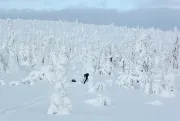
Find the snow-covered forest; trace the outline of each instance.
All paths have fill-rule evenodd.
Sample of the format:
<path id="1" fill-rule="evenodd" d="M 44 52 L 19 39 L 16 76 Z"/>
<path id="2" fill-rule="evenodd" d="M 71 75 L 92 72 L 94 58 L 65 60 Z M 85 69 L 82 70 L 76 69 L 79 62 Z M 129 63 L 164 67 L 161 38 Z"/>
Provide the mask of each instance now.
<path id="1" fill-rule="evenodd" d="M 69 87 L 70 79 L 75 79 L 77 82 L 81 83 L 83 79 L 83 74 L 88 73 L 90 74 L 88 85 L 88 92 L 102 92 L 109 89 L 113 85 L 117 88 L 125 88 L 135 90 L 139 90 L 149 95 L 154 95 L 162 97 L 174 97 L 180 87 L 180 80 L 176 79 L 180 76 L 180 33 L 176 27 L 173 31 L 163 31 L 159 29 L 149 28 L 150 29 L 136 28 L 118 27 L 114 25 L 93 25 L 83 24 L 78 22 L 52 21 L 28 20 L 14 20 L 8 19 L 6 20 L 0 20 L 0 84 L 0 88 L 8 83 L 12 86 L 25 85 L 25 84 L 34 85 L 40 81 L 46 81 L 50 84 L 55 84 L 55 91 L 51 96 L 51 104 L 48 110 L 48 114 L 55 114 L 54 110 L 61 110 L 54 106 L 60 104 L 64 114 L 64 110 L 69 113 L 72 109 L 72 102 L 67 95 L 67 91 Z M 1 78 L 4 74 L 16 73 L 23 68 L 30 73 L 21 80 L 11 80 L 9 83 Z M 111 105 L 111 100 L 103 95 L 98 95 L 96 101 L 99 100 L 99 103 L 105 105 Z M 98 77 L 105 76 L 103 81 L 97 83 Z M 72 77 L 69 77 L 67 73 L 74 73 Z M 89 100 L 84 103 L 92 103 L 92 100 Z M 71 72 L 67 69 L 70 68 Z"/>

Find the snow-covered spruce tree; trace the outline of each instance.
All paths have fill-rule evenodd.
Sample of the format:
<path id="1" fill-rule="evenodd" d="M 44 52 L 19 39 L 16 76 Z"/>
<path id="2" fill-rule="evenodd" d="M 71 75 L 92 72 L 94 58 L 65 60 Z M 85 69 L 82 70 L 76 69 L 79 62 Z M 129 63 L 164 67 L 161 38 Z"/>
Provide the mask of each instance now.
<path id="1" fill-rule="evenodd" d="M 175 85 L 175 74 L 174 74 L 171 72 L 170 71 L 166 72 L 163 70 L 159 70 L 159 72 L 156 72 L 156 76 L 154 76 L 153 81 L 152 90 L 152 94 L 153 94 L 164 97 L 174 97 L 174 92 L 178 90 L 175 89 L 177 89 L 177 85 Z"/>
<path id="2" fill-rule="evenodd" d="M 100 69 L 98 71 L 100 75 L 112 75 L 113 64 L 112 63 L 112 57 L 110 56 L 106 56 L 105 53 L 102 53 L 100 59 Z"/>
<path id="3" fill-rule="evenodd" d="M 173 57 L 172 61 L 173 65 L 173 69 L 176 70 L 177 73 L 179 71 L 180 57 L 179 58 L 180 54 L 179 56 L 180 52 L 180 39 L 179 41 L 180 38 L 177 34 L 176 40 L 174 42 L 172 52 L 172 59 Z"/>
<path id="4" fill-rule="evenodd" d="M 133 51 L 134 51 L 133 47 L 134 48 L 132 43 L 129 38 L 131 37 L 129 36 L 126 37 L 127 43 L 124 42 L 121 46 L 122 46 L 121 52 L 122 54 L 121 59 L 119 65 L 119 71 L 120 75 L 117 80 L 116 82 L 116 86 L 120 87 L 124 87 L 129 89 L 130 88 L 135 88 L 137 80 L 137 76 L 135 72 L 134 74 L 135 65 L 135 61 L 134 63 L 135 60 L 134 57 L 135 55 Z"/>
<path id="5" fill-rule="evenodd" d="M 167 72 L 169 73 L 163 73 L 162 78 L 160 84 L 161 87 L 160 88 L 161 93 L 159 93 L 160 96 L 167 97 L 173 97 L 174 96 L 174 92 L 177 91 L 176 88 L 177 85 L 175 85 L 175 74 L 171 72 Z"/>
<path id="6" fill-rule="evenodd" d="M 71 100 L 67 97 L 67 93 L 65 88 L 66 88 L 64 84 L 61 82 L 57 82 L 57 84 L 55 86 L 55 91 L 51 96 L 50 106 L 47 113 L 49 114 L 56 115 L 66 115 L 70 113 L 72 109 L 72 105 Z"/>
<path id="7" fill-rule="evenodd" d="M 106 71 L 104 70 L 105 60 L 106 62 L 105 57 L 105 55 L 102 51 L 101 54 L 99 62 L 99 69 L 97 70 L 98 74 L 102 75 L 106 75 Z"/>
<path id="8" fill-rule="evenodd" d="M 152 45 L 151 42 L 151 38 L 148 34 L 144 34 L 136 43 L 135 47 L 136 49 L 136 61 L 137 59 L 136 66 L 136 70 L 138 73 L 139 79 L 141 80 L 138 80 L 140 84 L 144 91 L 148 94 L 152 94 L 153 79 L 152 77 L 154 58 L 153 51 L 154 53 L 153 49 L 154 50 L 151 45 Z"/>
<path id="9" fill-rule="evenodd" d="M 3 73 L 3 64 L 4 63 L 0 62 L 0 73 Z"/>
<path id="10" fill-rule="evenodd" d="M 138 79 L 138 75 L 133 64 L 133 61 L 135 61 L 131 59 L 134 59 L 130 56 L 132 55 L 128 55 L 128 57 L 126 56 L 127 57 L 122 57 L 122 58 L 119 65 L 119 72 L 120 76 L 118 78 L 116 82 L 116 86 L 120 87 L 124 87 L 129 89 L 130 88 L 140 88 L 137 85 L 138 82 L 139 84 Z M 133 52 L 128 52 L 128 54 L 130 54 Z"/>
<path id="11" fill-rule="evenodd" d="M 99 72 L 100 66 L 100 51 L 98 50 L 94 50 L 96 51 L 91 53 L 93 53 L 92 56 L 92 61 L 93 67 L 95 72 Z"/>
<path id="12" fill-rule="evenodd" d="M 107 75 L 114 75 L 112 73 L 113 67 L 114 57 L 113 53 L 114 49 L 113 51 L 114 46 L 112 42 L 108 42 L 105 49 L 106 62 L 104 67 L 107 73 Z"/>
<path id="13" fill-rule="evenodd" d="M 113 57 L 109 57 L 111 58 L 108 58 L 104 67 L 105 70 L 107 74 L 105 75 L 113 75 L 112 71 L 113 69 L 113 65 L 111 59 Z"/>
<path id="14" fill-rule="evenodd" d="M 5 64 L 3 54 L 2 52 L 4 51 L 0 50 L 0 73 L 3 73 L 5 70 Z"/>
<path id="15" fill-rule="evenodd" d="M 18 64 L 19 66 L 18 59 L 18 58 L 16 50 L 16 42 L 15 37 L 14 22 L 16 21 L 8 19 L 7 22 L 8 26 L 7 24 L 8 28 L 6 29 L 8 29 L 7 40 L 8 38 L 6 46 L 5 50 L 6 48 L 6 52 L 7 56 L 6 54 L 7 60 L 7 70 L 5 71 L 11 72 L 16 70 L 17 72 L 18 68 Z"/>

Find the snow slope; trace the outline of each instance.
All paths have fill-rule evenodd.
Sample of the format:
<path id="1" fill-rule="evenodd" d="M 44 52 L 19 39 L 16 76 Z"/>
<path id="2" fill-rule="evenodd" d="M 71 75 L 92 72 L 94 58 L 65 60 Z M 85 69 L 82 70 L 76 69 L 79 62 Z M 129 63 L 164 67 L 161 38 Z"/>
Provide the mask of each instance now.
<path id="1" fill-rule="evenodd" d="M 47 115 L 47 110 L 49 106 L 50 95 L 54 88 L 54 84 L 50 84 L 46 81 L 47 82 L 41 82 L 36 84 L 32 86 L 26 85 L 21 85 L 17 87 L 12 87 L 8 85 L 4 86 L 0 86 L 0 121 L 53 121 L 57 121 L 61 120 L 66 121 L 84 121 L 82 120 L 91 121 L 121 121 L 119 120 L 126 121 L 179 121 L 180 119 L 179 112 L 180 108 L 178 108 L 179 102 L 180 101 L 179 94 L 175 97 L 171 99 L 164 99 L 159 97 L 146 95 L 146 94 L 138 90 L 130 90 L 116 87 L 114 83 L 113 84 L 108 90 L 101 93 L 88 93 L 88 84 L 84 85 L 79 83 L 70 83 L 68 90 L 68 95 L 72 102 L 73 106 L 73 110 L 70 115 L 61 115 L 57 116 L 53 115 Z M 97 107 L 84 102 L 93 99 L 97 97 L 97 94 L 102 94 L 112 100 L 112 105 L 108 106 L 103 106 Z M 95 78 L 95 80 L 101 80 L 105 78 L 100 76 Z M 5 82 L 11 74 L 7 75 L 9 76 L 4 77 Z M 116 77 L 111 77 L 114 82 Z M 158 105 L 157 102 L 161 102 L 161 105 Z M 68 78 L 71 78 L 70 73 Z M 15 75 L 20 75 L 20 73 Z M 152 102 L 155 101 L 155 103 Z"/>
<path id="2" fill-rule="evenodd" d="M 73 23 L 60 21 L 56 22 L 50 21 L 28 20 L 0 20 L 0 74 L 0 121 L 56 121 L 60 120 L 65 121 L 80 121 L 84 120 L 89 121 L 180 121 L 179 111 L 180 93 L 179 95 L 180 85 L 179 81 L 180 69 L 180 39 L 179 32 L 176 27 L 173 31 L 164 31 L 152 29 L 118 27 L 111 25 L 106 26 L 86 25 L 77 22 Z M 87 84 L 82 84 L 85 72 L 90 74 Z M 74 78 L 77 82 L 70 82 Z"/>

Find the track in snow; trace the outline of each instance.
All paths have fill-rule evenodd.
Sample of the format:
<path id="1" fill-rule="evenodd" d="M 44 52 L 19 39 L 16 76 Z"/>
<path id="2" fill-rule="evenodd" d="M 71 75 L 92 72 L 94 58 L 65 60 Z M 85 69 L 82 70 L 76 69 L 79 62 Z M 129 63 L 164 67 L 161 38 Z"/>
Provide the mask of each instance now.
<path id="1" fill-rule="evenodd" d="M 15 111 L 19 109 L 25 108 L 34 104 L 40 101 L 46 97 L 44 96 L 40 97 L 38 97 L 30 101 L 24 103 L 24 104 L 12 107 L 3 109 L 0 109 L 0 115 L 6 114 L 7 112 L 11 112 Z"/>

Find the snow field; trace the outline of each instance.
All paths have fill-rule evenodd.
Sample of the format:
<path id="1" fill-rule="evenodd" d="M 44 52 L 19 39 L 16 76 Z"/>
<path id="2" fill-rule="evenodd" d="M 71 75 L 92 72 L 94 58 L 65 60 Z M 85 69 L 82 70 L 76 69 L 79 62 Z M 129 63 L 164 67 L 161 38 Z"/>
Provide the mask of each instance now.
<path id="1" fill-rule="evenodd" d="M 0 120 L 9 121 L 41 121 L 39 120 L 47 121 L 58 120 L 79 121 L 83 120 L 90 121 L 117 121 L 121 120 L 126 121 L 179 121 L 179 109 L 175 109 L 179 104 L 179 92 L 180 58 L 179 54 L 180 48 L 180 35 L 178 30 L 170 31 L 162 31 L 158 29 L 151 28 L 149 29 L 137 28 L 117 27 L 113 25 L 102 26 L 88 25 L 83 24 L 58 21 L 22 20 L 9 20 L 0 20 L 0 41 L 1 39 L 0 57 Z M 90 74 L 87 84 L 82 84 L 84 72 Z M 70 82 L 72 79 L 76 79 L 77 83 Z"/>

